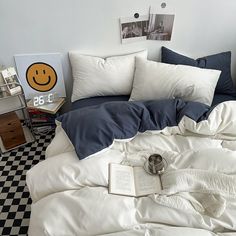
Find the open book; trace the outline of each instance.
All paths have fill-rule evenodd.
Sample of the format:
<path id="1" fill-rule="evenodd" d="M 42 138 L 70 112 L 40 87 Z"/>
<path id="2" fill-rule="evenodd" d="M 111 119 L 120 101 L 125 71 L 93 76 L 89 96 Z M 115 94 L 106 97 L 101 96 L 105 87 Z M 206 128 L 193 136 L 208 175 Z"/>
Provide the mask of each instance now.
<path id="1" fill-rule="evenodd" d="M 65 102 L 65 98 L 58 98 L 58 100 L 54 101 L 54 102 L 39 106 L 34 106 L 33 101 L 34 100 L 31 100 L 27 103 L 27 107 L 30 108 L 40 110 L 40 111 L 52 114 L 56 114 L 58 111 L 62 106 Z"/>
<path id="2" fill-rule="evenodd" d="M 157 175 L 153 176 L 146 173 L 143 167 L 137 167 L 127 166 L 119 164 L 110 164 L 109 167 L 109 193 L 115 194 L 132 196 L 136 197 L 143 196 L 151 194 L 160 192 L 162 189 L 161 180 L 159 176 Z"/>

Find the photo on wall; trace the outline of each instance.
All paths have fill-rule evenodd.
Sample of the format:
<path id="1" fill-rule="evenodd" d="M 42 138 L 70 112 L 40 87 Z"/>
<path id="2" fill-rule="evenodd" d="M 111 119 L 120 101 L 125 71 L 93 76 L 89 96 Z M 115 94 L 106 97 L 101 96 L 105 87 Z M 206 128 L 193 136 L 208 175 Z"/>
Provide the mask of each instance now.
<path id="1" fill-rule="evenodd" d="M 149 24 L 147 38 L 149 40 L 155 40 L 170 41 L 171 39 L 173 29 L 174 19 L 175 15 L 169 14 L 150 14 Z"/>
<path id="2" fill-rule="evenodd" d="M 140 41 L 146 40 L 147 39 L 148 27 L 149 16 L 139 16 L 139 18 L 130 17 L 124 18 L 120 18 L 120 22 L 121 38 L 122 44 L 125 43 Z"/>
<path id="3" fill-rule="evenodd" d="M 60 97 L 65 97 L 66 95 L 63 75 L 61 61 L 61 53 L 49 53 L 47 54 L 22 54 L 14 56 L 19 78 L 19 79 L 24 91 L 26 99 L 31 99 L 35 96 L 49 93 L 53 93 Z"/>

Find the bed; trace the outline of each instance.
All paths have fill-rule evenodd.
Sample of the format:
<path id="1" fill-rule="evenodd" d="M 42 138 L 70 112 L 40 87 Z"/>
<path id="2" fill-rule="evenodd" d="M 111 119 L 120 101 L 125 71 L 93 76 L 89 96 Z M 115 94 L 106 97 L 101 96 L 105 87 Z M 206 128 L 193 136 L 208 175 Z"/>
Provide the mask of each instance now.
<path id="1" fill-rule="evenodd" d="M 212 82 L 206 85 L 208 92 L 212 88 L 211 93 L 200 94 L 189 85 L 184 90 L 182 97 L 180 96 L 183 89 L 176 86 L 176 91 L 164 98 L 150 99 L 150 96 L 160 96 L 164 89 L 166 95 L 170 89 L 151 84 L 161 92 L 145 93 L 143 83 L 140 87 L 138 82 L 129 83 L 130 95 L 119 96 L 121 87 L 115 92 L 108 94 L 103 90 L 97 94 L 89 88 L 87 97 L 78 91 L 82 86 L 74 90 L 72 110 L 58 118 L 55 138 L 46 150 L 46 160 L 39 163 L 27 172 L 27 182 L 32 200 L 32 210 L 29 231 L 29 235 L 54 235 L 58 236 L 65 235 L 161 235 L 165 236 L 172 235 L 236 235 L 236 102 L 233 94 L 215 95 L 213 100 L 214 91 L 220 75 L 218 71 L 181 67 L 177 68 L 183 73 L 188 73 L 181 76 L 190 79 L 189 75 L 195 74 L 207 75 Z M 131 165 L 143 166 L 145 160 L 153 153 L 157 153 L 161 155 L 167 160 L 168 166 L 162 177 L 163 188 L 162 192 L 137 198 L 119 195 L 109 194 L 108 190 L 109 176 L 108 167 L 110 163 L 121 163 L 125 160 Z M 158 65 L 146 61 L 141 64 L 140 68 L 148 67 L 145 76 L 152 84 L 153 69 L 162 70 L 163 76 L 172 76 L 175 66 Z M 139 71 L 136 63 L 135 74 L 141 75 L 144 71 Z M 169 74 L 163 71 L 164 69 L 172 72 Z M 149 86 L 148 91 L 152 91 Z"/>

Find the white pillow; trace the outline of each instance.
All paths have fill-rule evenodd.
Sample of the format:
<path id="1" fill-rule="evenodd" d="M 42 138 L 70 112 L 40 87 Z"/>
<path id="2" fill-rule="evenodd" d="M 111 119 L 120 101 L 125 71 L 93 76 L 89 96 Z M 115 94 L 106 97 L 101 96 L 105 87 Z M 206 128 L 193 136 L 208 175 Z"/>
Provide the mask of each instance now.
<path id="1" fill-rule="evenodd" d="M 97 57 L 84 55 L 74 52 L 70 52 L 69 55 L 72 68 L 73 77 L 74 81 L 73 86 L 72 99 L 71 97 L 72 102 L 79 99 L 96 96 L 123 95 L 129 95 L 131 92 L 134 74 L 135 66 L 135 56 L 147 59 L 147 50 L 127 55 L 109 57 L 105 59 Z"/>
<path id="2" fill-rule="evenodd" d="M 130 99 L 132 101 L 143 100 L 147 100 L 177 98 L 182 98 L 183 100 L 200 102 L 210 106 L 212 102 L 216 85 L 220 75 L 221 71 L 216 70 L 204 69 L 189 66 L 181 65 L 175 65 L 155 62 L 137 58 L 136 61 L 136 67 L 134 79 L 133 86 Z"/>

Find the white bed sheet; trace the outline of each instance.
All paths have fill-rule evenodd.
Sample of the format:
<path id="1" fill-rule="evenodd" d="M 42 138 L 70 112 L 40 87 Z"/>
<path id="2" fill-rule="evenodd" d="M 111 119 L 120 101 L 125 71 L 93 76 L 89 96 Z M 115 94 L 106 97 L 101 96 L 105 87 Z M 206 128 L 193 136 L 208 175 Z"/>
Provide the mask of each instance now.
<path id="1" fill-rule="evenodd" d="M 186 117 L 183 118 L 178 127 L 174 127 L 161 132 L 148 132 L 138 135 L 128 142 L 115 141 L 110 148 L 84 160 L 80 161 L 77 156 L 72 145 L 65 134 L 62 128 L 58 125 L 56 137 L 46 151 L 47 159 L 33 167 L 27 174 L 27 182 L 33 202 L 29 231 L 29 235 L 53 235 L 58 236 L 83 235 L 161 235 L 165 236 L 172 235 L 236 235 L 236 199 L 231 197 L 226 198 L 227 203 L 226 208 L 222 215 L 218 218 L 210 216 L 207 212 L 198 212 L 189 200 L 189 196 L 198 200 L 198 196 L 190 193 L 182 193 L 169 196 L 162 196 L 163 204 L 155 202 L 155 195 L 138 198 L 128 197 L 108 194 L 108 163 L 120 163 L 125 156 L 136 163 L 142 163 L 145 157 L 157 152 L 164 156 L 169 162 L 168 170 L 183 169 L 197 169 L 221 172 L 232 176 L 236 175 L 236 108 L 236 102 L 227 102 L 219 105 L 211 114 L 208 120 L 197 123 Z M 169 202 L 176 203 L 170 205 Z"/>

